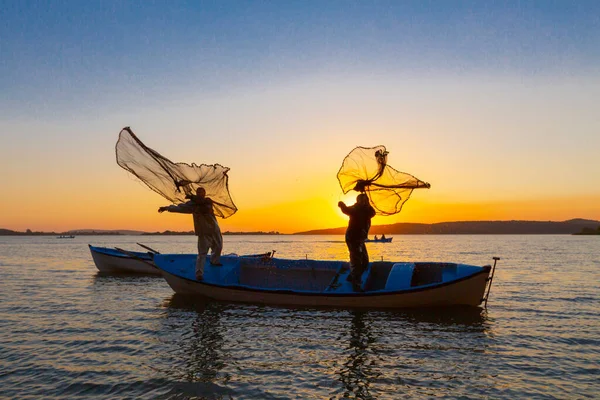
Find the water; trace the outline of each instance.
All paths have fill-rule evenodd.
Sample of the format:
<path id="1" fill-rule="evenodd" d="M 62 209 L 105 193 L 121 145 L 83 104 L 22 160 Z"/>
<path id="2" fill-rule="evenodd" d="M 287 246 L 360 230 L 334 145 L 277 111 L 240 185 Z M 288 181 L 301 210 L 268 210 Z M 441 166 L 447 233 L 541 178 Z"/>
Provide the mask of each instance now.
<path id="1" fill-rule="evenodd" d="M 194 236 L 79 236 L 72 240 L 49 237 L 0 237 L 0 398 L 86 398 L 213 399 L 430 398 L 597 398 L 600 392 L 600 293 L 600 238 L 592 236 L 444 235 L 440 236 L 396 236 L 391 244 L 368 243 L 371 260 L 464 262 L 479 265 L 492 263 L 492 256 L 501 256 L 487 309 L 367 311 L 286 308 L 190 301 L 177 297 L 162 278 L 127 276 L 99 276 L 86 244 L 136 249 L 138 241 L 163 252 L 194 253 Z M 254 253 L 275 250 L 281 258 L 347 259 L 347 253 L 342 236 L 225 236 L 225 253 Z"/>

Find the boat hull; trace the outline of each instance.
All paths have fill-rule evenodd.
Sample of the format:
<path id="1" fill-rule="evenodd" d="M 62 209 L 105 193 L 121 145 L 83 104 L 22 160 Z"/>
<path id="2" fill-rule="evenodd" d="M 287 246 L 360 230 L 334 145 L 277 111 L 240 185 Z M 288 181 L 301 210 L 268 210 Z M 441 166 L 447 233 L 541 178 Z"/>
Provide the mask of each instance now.
<path id="1" fill-rule="evenodd" d="M 94 263 L 99 271 L 105 273 L 123 273 L 138 274 L 161 275 L 160 271 L 154 264 L 151 257 L 147 253 L 135 252 L 129 252 L 137 258 L 121 253 L 116 250 L 112 249 L 89 246 Z"/>
<path id="2" fill-rule="evenodd" d="M 365 243 L 391 243 L 393 238 L 386 238 L 384 239 L 367 239 L 366 238 Z"/>
<path id="3" fill-rule="evenodd" d="M 489 267 L 483 267 L 482 271 L 455 281 L 427 287 L 387 292 L 320 293 L 298 292 L 287 290 L 270 290 L 258 289 L 241 286 L 223 286 L 202 282 L 176 275 L 161 269 L 162 274 L 172 289 L 178 294 L 188 296 L 200 296 L 220 301 L 292 306 L 358 308 L 404 308 L 427 307 L 468 306 L 478 306 L 482 301 L 489 273 Z"/>

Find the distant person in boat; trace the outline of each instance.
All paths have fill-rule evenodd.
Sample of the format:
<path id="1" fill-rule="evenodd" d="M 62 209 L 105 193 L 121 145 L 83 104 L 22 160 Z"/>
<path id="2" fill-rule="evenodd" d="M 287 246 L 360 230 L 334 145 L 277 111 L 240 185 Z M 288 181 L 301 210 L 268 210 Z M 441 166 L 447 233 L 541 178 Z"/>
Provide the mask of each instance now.
<path id="1" fill-rule="evenodd" d="M 371 225 L 371 220 L 375 215 L 375 209 L 370 205 L 368 196 L 362 193 L 357 196 L 356 202 L 353 206 L 348 206 L 342 201 L 337 203 L 343 213 L 349 216 L 349 223 L 346 232 L 345 239 L 350 255 L 350 259 L 351 271 L 347 279 L 352 283 L 355 290 L 360 290 L 361 277 L 368 265 L 369 259 L 365 242 L 368 237 L 368 233 Z"/>
<path id="2" fill-rule="evenodd" d="M 222 251 L 223 243 L 222 235 L 213 210 L 213 201 L 206 196 L 205 188 L 197 187 L 195 196 L 188 196 L 189 201 L 176 205 L 163 206 L 158 209 L 159 214 L 165 211 L 180 213 L 193 214 L 194 228 L 195 233 L 198 237 L 198 255 L 196 263 L 196 276 L 197 280 L 203 280 L 205 260 L 209 249 L 211 250 L 211 264 L 221 266 L 220 257 Z"/>
<path id="3" fill-rule="evenodd" d="M 382 234 L 381 239 L 381 240 L 385 240 L 386 239 L 385 234 Z"/>
<path id="4" fill-rule="evenodd" d="M 374 237 L 375 242 L 376 241 L 378 240 L 377 235 L 374 236 Z"/>

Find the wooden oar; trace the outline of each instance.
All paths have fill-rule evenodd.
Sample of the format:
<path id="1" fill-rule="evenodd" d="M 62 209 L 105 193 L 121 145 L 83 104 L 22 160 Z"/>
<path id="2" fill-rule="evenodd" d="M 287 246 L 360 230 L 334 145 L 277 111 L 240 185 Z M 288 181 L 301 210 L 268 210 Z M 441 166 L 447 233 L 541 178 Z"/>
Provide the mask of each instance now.
<path id="1" fill-rule="evenodd" d="M 150 262 L 149 261 L 139 257 L 136 255 L 126 250 L 116 247 L 115 248 L 116 250 L 128 256 L 137 260 L 145 263 L 155 268 L 156 269 L 158 269 L 158 267 L 154 264 Z"/>
<path id="2" fill-rule="evenodd" d="M 160 252 L 151 248 L 148 246 L 147 246 L 137 242 L 135 243 L 142 247 L 154 253 L 155 254 L 160 254 Z"/>

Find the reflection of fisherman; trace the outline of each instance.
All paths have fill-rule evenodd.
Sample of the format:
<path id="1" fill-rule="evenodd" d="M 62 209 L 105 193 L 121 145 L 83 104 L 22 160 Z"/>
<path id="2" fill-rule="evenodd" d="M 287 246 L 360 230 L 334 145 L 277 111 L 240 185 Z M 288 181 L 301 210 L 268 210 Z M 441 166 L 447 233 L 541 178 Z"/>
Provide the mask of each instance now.
<path id="1" fill-rule="evenodd" d="M 351 311 L 352 316 L 349 334 L 349 340 L 347 348 L 347 360 L 339 363 L 343 366 L 338 372 L 340 381 L 346 394 L 344 398 L 370 399 L 378 397 L 369 391 L 380 375 L 372 356 L 373 356 L 372 344 L 376 342 L 376 337 L 372 334 L 368 316 L 364 311 Z"/>
<path id="2" fill-rule="evenodd" d="M 365 243 L 371 224 L 371 220 L 375 215 L 375 211 L 369 203 L 369 199 L 366 194 L 362 193 L 357 196 L 356 203 L 351 206 L 346 206 L 344 202 L 340 201 L 338 205 L 343 213 L 349 216 L 349 222 L 345 237 L 346 243 L 349 249 L 350 257 L 351 271 L 347 279 L 352 282 L 355 291 L 360 288 L 361 278 L 362 274 L 368 265 L 369 259 Z"/>
<path id="3" fill-rule="evenodd" d="M 196 263 L 196 279 L 203 280 L 204 266 L 209 247 L 211 250 L 211 265 L 223 265 L 219 262 L 223 245 L 223 241 L 220 229 L 213 211 L 213 203 L 212 199 L 206 197 L 206 190 L 200 186 L 196 190 L 196 195 L 191 197 L 190 201 L 176 205 L 163 206 L 158 209 L 159 213 L 166 211 L 172 212 L 193 214 L 194 227 L 195 233 L 198 237 L 198 255 Z"/>
<path id="4" fill-rule="evenodd" d="M 226 330 L 221 317 L 225 315 L 226 306 L 220 303 L 209 302 L 199 299 L 192 301 L 186 297 L 175 294 L 167 303 L 166 318 L 161 318 L 164 323 L 162 330 L 168 335 L 174 335 L 171 343 L 176 347 L 177 363 L 160 363 L 155 366 L 163 374 L 175 380 L 183 379 L 188 382 L 194 383 L 193 392 L 197 399 L 230 398 L 229 389 L 218 385 L 222 377 L 222 370 L 229 367 L 233 359 L 225 345 Z M 168 323 L 174 318 L 182 323 L 176 324 Z M 182 311 L 186 314 L 186 318 L 181 318 Z M 221 396 L 214 396 L 216 389 Z"/>

